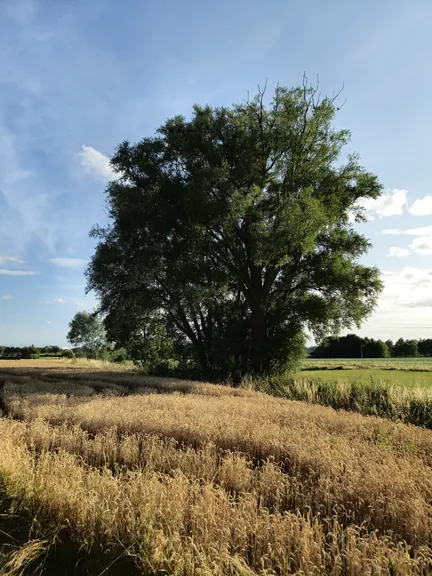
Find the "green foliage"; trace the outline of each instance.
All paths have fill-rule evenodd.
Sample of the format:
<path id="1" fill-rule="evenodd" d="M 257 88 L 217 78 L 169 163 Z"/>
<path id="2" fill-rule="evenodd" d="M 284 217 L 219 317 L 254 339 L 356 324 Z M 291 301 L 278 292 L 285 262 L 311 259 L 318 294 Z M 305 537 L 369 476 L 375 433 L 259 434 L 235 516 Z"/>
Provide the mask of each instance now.
<path id="1" fill-rule="evenodd" d="M 94 314 L 90 314 L 86 312 L 77 312 L 69 324 L 70 329 L 67 338 L 70 343 L 76 347 L 80 347 L 84 355 L 90 358 L 99 358 L 106 346 L 106 340 L 105 331 L 102 323 L 98 317 Z"/>
<path id="2" fill-rule="evenodd" d="M 39 356 L 48 356 L 57 355 L 61 349 L 57 346 L 47 346 L 38 348 L 33 345 L 32 346 L 20 347 L 0 346 L 0 357 L 7 359 L 36 359 L 41 357 Z"/>
<path id="3" fill-rule="evenodd" d="M 378 340 L 371 339 L 365 338 L 366 341 L 364 349 L 364 358 L 385 358 L 390 356 L 388 347 L 385 342 L 380 339 Z"/>
<path id="4" fill-rule="evenodd" d="M 49 346 L 41 347 L 40 350 L 41 355 L 46 356 L 56 356 L 60 354 L 61 353 L 61 349 L 60 347 L 56 345 L 51 345 L 53 346 L 47 345 Z"/>
<path id="5" fill-rule="evenodd" d="M 64 349 L 61 354 L 62 358 L 66 358 L 71 359 L 75 357 L 75 353 L 72 350 L 68 349 Z"/>
<path id="6" fill-rule="evenodd" d="M 423 356 L 432 356 L 432 339 L 428 338 L 430 339 L 420 339 L 418 342 L 418 353 Z"/>
<path id="7" fill-rule="evenodd" d="M 33 345 L 30 346 L 26 347 L 25 347 L 21 349 L 21 358 L 24 359 L 38 359 L 40 356 L 40 350 Z"/>
<path id="8" fill-rule="evenodd" d="M 157 375 L 167 375 L 172 369 L 176 368 L 177 364 L 173 359 L 175 356 L 175 344 L 164 322 L 154 316 L 150 316 L 146 322 L 142 324 L 142 330 L 134 335 L 127 345 L 129 354 L 133 357 L 135 363 L 143 371 L 147 373 L 153 373 Z"/>
<path id="9" fill-rule="evenodd" d="M 418 344 L 418 340 L 404 340 L 403 338 L 399 338 L 394 345 L 393 350 L 393 356 L 398 357 L 404 357 L 417 356 L 419 355 Z"/>
<path id="10" fill-rule="evenodd" d="M 121 347 L 122 348 L 114 349 L 110 354 L 110 359 L 112 362 L 119 363 L 125 363 L 128 359 L 128 354 L 125 348 Z"/>
<path id="11" fill-rule="evenodd" d="M 394 344 L 392 340 L 390 339 L 385 342 L 385 343 L 387 347 L 389 354 L 389 356 L 393 356 L 394 354 Z"/>
<path id="12" fill-rule="evenodd" d="M 365 358 L 384 358 L 389 357 L 390 353 L 387 344 L 381 340 L 376 340 L 369 338 L 363 338 L 353 334 L 348 334 L 347 336 L 336 338 L 325 338 L 322 343 L 313 350 L 310 355 L 313 358 L 359 358 L 363 356 Z"/>
<path id="13" fill-rule="evenodd" d="M 167 121 L 155 134 L 134 145 L 123 142 L 110 162 L 120 177 L 106 188 L 110 225 L 91 231 L 99 242 L 87 272 L 88 288 L 96 291 L 110 340 L 122 345 L 144 366 L 167 366 L 170 362 L 182 367 L 199 368 L 201 377 L 219 380 L 229 377 L 238 382 L 244 374 L 268 374 L 292 367 L 303 349 L 303 334 L 307 328 L 317 338 L 361 322 L 372 311 L 381 288 L 378 270 L 359 264 L 359 258 L 371 244 L 351 226 L 352 214 L 360 222 L 364 217 L 356 201 L 361 198 L 377 198 L 382 191 L 376 177 L 362 168 L 356 155 L 345 156 L 344 148 L 350 137 L 348 130 L 336 130 L 333 125 L 336 109 L 334 99 L 318 97 L 316 90 L 307 85 L 289 90 L 279 86 L 267 107 L 261 90 L 253 100 L 226 108 L 195 107 L 190 121 L 178 116 Z"/>

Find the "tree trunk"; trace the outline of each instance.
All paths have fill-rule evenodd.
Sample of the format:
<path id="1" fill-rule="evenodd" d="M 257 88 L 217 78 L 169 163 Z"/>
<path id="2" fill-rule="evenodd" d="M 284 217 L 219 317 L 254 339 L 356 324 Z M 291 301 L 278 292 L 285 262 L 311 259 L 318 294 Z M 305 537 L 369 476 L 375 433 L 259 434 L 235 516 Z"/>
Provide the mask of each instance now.
<path id="1" fill-rule="evenodd" d="M 208 362 L 208 358 L 204 343 L 199 340 L 197 340 L 194 344 L 197 356 L 198 361 L 202 372 L 202 377 L 206 380 L 211 380 L 210 368 Z"/>
<path id="2" fill-rule="evenodd" d="M 252 342 L 251 361 L 253 373 L 255 376 L 263 374 L 264 370 L 265 360 L 266 322 L 265 313 L 261 305 L 253 306 L 251 319 L 252 325 Z"/>

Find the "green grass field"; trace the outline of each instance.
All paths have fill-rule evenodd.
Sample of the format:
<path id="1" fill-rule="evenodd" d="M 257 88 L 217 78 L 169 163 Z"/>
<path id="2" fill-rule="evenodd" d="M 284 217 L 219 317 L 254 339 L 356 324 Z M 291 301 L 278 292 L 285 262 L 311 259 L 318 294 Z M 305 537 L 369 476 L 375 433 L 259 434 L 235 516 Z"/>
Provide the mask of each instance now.
<path id="1" fill-rule="evenodd" d="M 406 386 L 432 386 L 432 371 L 426 371 L 390 370 L 371 368 L 363 369 L 327 370 L 306 370 L 299 372 L 298 376 L 312 378 L 319 378 L 325 381 L 362 382 L 374 382 L 379 383 L 384 382 L 394 384 L 400 384 Z"/>
<path id="2" fill-rule="evenodd" d="M 432 386 L 432 358 L 404 358 L 362 359 L 306 359 L 298 376 L 312 378 L 318 378 L 325 381 L 383 383 L 400 384 L 404 386 Z"/>
<path id="3" fill-rule="evenodd" d="M 338 358 L 322 359 L 308 358 L 303 361 L 303 368 L 328 367 L 337 366 L 365 368 L 372 366 L 381 367 L 387 369 L 413 369 L 432 370 L 432 357 L 412 357 L 408 358 L 366 358 L 362 360 L 361 358 Z"/>

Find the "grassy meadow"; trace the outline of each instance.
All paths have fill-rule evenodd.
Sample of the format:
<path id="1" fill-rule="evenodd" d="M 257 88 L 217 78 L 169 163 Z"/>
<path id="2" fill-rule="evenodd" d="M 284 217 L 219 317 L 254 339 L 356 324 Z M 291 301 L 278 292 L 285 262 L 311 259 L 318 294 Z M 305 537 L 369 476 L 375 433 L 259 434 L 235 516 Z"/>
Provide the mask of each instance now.
<path id="1" fill-rule="evenodd" d="M 369 383 L 374 382 L 395 385 L 401 385 L 405 387 L 432 386 L 432 357 L 419 357 L 417 358 L 402 358 L 348 359 L 313 359 L 309 358 L 303 361 L 298 377 L 318 379 L 325 381 L 351 382 L 362 382 Z"/>
<path id="2" fill-rule="evenodd" d="M 400 575 L 429 574 L 432 568 L 432 430 L 383 419 L 268 395 L 250 389 L 142 376 L 129 368 L 88 361 L 14 361 L 0 363 L 0 377 L 4 384 L 8 417 L 0 418 L 0 574 L 40 574 L 249 575 Z"/>
<path id="3" fill-rule="evenodd" d="M 307 358 L 302 361 L 302 370 L 315 370 L 320 368 L 325 369 L 339 368 L 344 369 L 366 369 L 373 368 L 385 370 L 420 371 L 432 371 L 432 357 L 391 357 L 387 358 L 357 358 L 353 359 L 345 358 Z"/>
<path id="4" fill-rule="evenodd" d="M 372 367 L 364 369 L 360 368 L 346 369 L 342 371 L 329 369 L 323 370 L 315 370 L 311 371 L 307 370 L 301 371 L 298 375 L 299 377 L 314 378 L 319 378 L 325 381 L 362 382 L 372 382 L 385 383 L 410 387 L 432 387 L 432 371 L 421 371 L 395 370 L 381 369 Z"/>

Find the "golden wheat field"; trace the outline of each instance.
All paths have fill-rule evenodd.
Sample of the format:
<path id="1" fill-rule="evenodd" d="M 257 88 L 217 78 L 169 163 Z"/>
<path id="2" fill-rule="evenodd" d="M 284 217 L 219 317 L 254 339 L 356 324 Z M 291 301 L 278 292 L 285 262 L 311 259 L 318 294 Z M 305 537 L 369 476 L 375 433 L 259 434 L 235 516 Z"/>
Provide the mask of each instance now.
<path id="1" fill-rule="evenodd" d="M 0 524 L 0 574 L 33 574 L 256 575 L 401 575 L 430 574 L 432 563 L 432 431 L 370 417 L 272 397 L 252 391 L 201 383 L 143 377 L 132 371 L 95 362 L 0 363 L 0 380 L 5 383 L 6 417 L 0 419 L 0 494 L 2 513 Z"/>

